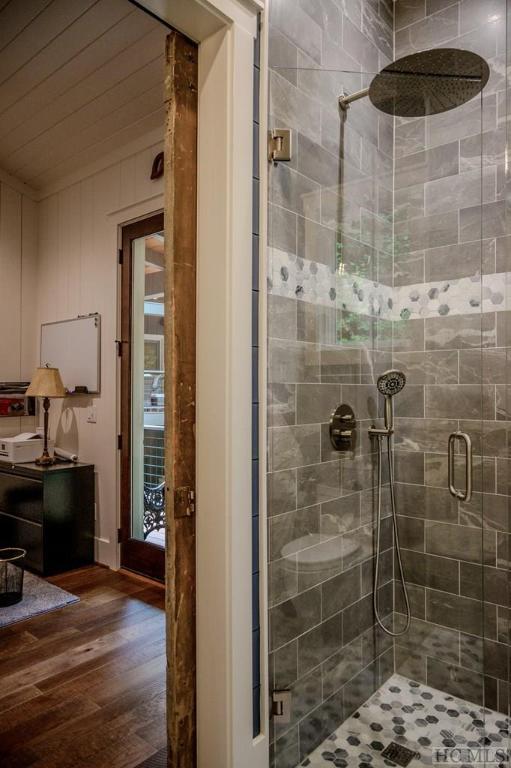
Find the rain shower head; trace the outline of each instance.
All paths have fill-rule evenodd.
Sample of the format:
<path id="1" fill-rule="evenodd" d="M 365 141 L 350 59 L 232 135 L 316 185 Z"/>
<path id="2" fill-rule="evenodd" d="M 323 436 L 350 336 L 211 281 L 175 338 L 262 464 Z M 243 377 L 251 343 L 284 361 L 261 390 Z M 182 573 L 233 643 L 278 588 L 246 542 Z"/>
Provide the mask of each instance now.
<path id="1" fill-rule="evenodd" d="M 368 95 L 374 106 L 381 111 L 394 116 L 409 117 L 421 117 L 441 113 L 460 106 L 480 93 L 488 82 L 490 71 L 488 64 L 482 57 L 470 51 L 450 48 L 438 48 L 415 53 L 399 59 L 386 67 L 374 77 L 369 88 L 348 96 L 340 96 L 339 103 L 342 109 L 347 109 L 351 102 Z"/>
<path id="2" fill-rule="evenodd" d="M 395 369 L 391 369 L 380 375 L 377 381 L 377 387 L 379 392 L 383 395 L 387 397 L 396 395 L 403 389 L 406 383 L 406 378 L 403 372 Z"/>
<path id="3" fill-rule="evenodd" d="M 487 62 L 478 55 L 470 51 L 446 48 L 430 50 L 410 55 L 400 59 L 386 67 L 373 80 L 369 89 L 369 97 L 374 106 L 385 113 L 407 117 L 419 117 L 444 112 L 460 106 L 474 97 L 483 89 L 489 78 L 490 71 Z"/>

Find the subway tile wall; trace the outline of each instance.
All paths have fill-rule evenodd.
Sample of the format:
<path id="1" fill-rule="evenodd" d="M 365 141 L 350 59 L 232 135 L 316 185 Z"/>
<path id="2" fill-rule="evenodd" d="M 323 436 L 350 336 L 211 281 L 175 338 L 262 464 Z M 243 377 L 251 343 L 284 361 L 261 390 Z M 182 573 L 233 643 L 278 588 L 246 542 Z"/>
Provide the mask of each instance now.
<path id="1" fill-rule="evenodd" d="M 268 375 L 268 513 L 270 608 L 270 688 L 292 690 L 291 723 L 272 723 L 272 767 L 293 768 L 393 673 L 393 643 L 374 627 L 372 588 L 375 550 L 374 509 L 376 460 L 366 431 L 381 409 L 375 386 L 377 375 L 391 365 L 392 324 L 345 309 L 339 301 L 328 307 L 321 299 L 304 301 L 300 280 L 287 296 L 269 286 L 268 305 L 269 366 Z M 373 72 L 391 60 L 393 45 L 393 3 L 389 0 L 272 0 L 270 7 L 270 128 L 291 128 L 294 146 L 292 162 L 271 166 L 269 202 L 269 275 L 275 266 L 279 279 L 286 279 L 287 267 L 276 262 L 273 253 L 284 252 L 299 266 L 306 262 L 311 273 L 335 274 L 340 268 L 377 284 L 392 282 L 392 218 L 393 120 L 363 101 L 341 122 L 337 102 L 341 90 L 355 91 L 369 82 L 362 70 Z M 360 420 L 354 451 L 342 455 L 331 450 L 327 428 L 332 411 L 342 402 L 350 403 Z M 393 599 L 393 544 L 387 493 L 384 500 L 382 584 L 379 595 L 382 612 L 392 623 Z"/>
<path id="2" fill-rule="evenodd" d="M 504 284 L 492 310 L 462 315 L 446 300 L 447 313 L 442 316 L 399 320 L 393 324 L 408 326 L 406 344 L 393 345 L 393 365 L 405 371 L 413 397 L 399 399 L 396 424 L 397 499 L 405 572 L 411 595 L 414 619 L 409 633 L 395 640 L 396 671 L 467 700 L 508 712 L 507 612 L 509 603 L 508 572 L 508 447 L 507 366 L 509 337 Z M 483 97 L 441 115 L 410 120 L 396 118 L 395 143 L 395 193 L 394 286 L 451 283 L 461 278 L 507 272 L 508 241 L 504 206 L 506 138 L 505 134 L 506 0 L 445 2 L 398 0 L 395 5 L 395 58 L 429 47 L 467 48 L 486 58 L 492 71 Z M 468 432 L 474 443 L 474 498 L 468 505 L 454 500 L 447 490 L 447 437 L 458 429 Z M 401 623 L 403 606 L 400 586 L 395 582 L 396 624 Z M 456 461 L 457 485 L 464 485 L 464 461 L 460 455 Z"/>

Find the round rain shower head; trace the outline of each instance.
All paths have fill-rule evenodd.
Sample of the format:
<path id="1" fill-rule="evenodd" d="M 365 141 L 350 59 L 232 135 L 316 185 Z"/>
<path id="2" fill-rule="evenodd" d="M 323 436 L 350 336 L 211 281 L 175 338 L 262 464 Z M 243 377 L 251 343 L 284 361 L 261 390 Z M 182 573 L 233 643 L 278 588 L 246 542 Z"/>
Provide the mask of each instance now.
<path id="1" fill-rule="evenodd" d="M 374 77 L 369 89 L 370 100 L 377 109 L 391 115 L 406 117 L 420 117 L 441 113 L 460 106 L 480 93 L 488 81 L 490 72 L 487 62 L 477 54 L 465 50 L 445 48 L 424 51 L 406 56 L 390 64 Z"/>
<path id="2" fill-rule="evenodd" d="M 406 378 L 403 372 L 393 369 L 391 369 L 380 375 L 377 381 L 377 388 L 380 393 L 385 396 L 393 396 L 399 393 L 404 387 L 406 383 Z"/>

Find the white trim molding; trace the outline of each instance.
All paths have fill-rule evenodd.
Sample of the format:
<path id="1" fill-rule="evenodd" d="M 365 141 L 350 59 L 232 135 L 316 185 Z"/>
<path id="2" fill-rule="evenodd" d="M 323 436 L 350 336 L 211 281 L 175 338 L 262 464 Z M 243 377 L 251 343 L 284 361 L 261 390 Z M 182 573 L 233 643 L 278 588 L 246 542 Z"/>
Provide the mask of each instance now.
<path id="1" fill-rule="evenodd" d="M 258 13 L 264 10 L 264 0 L 137 0 L 137 4 L 146 8 L 154 15 L 166 22 L 196 42 L 200 43 L 223 28 L 232 24 L 243 28 L 250 33 Z"/>
<path id="2" fill-rule="evenodd" d="M 198 768 L 267 768 L 269 763 L 266 647 L 267 621 L 265 544 L 261 556 L 262 701 L 261 734 L 254 740 L 252 730 L 252 588 L 251 563 L 251 320 L 253 84 L 254 43 L 260 12 L 264 10 L 264 0 L 146 0 L 136 3 L 199 43 L 198 219 L 197 426 L 197 563 Z M 265 537 L 265 509 L 260 508 L 261 542 Z M 266 81 L 264 41 L 260 81 Z M 265 263 L 264 234 L 261 238 L 261 264 Z M 265 477 L 265 461 L 261 462 L 261 478 Z M 266 113 L 263 98 L 261 112 Z"/>

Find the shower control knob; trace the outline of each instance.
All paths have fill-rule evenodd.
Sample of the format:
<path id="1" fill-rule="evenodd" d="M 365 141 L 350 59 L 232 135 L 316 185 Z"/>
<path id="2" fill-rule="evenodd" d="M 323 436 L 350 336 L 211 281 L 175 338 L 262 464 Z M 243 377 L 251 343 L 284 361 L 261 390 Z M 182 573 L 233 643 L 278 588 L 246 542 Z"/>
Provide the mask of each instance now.
<path id="1" fill-rule="evenodd" d="M 346 452 L 354 450 L 356 445 L 356 432 L 357 424 L 353 410 L 348 404 L 340 404 L 333 412 L 330 419 L 329 432 L 331 444 L 336 451 Z"/>

